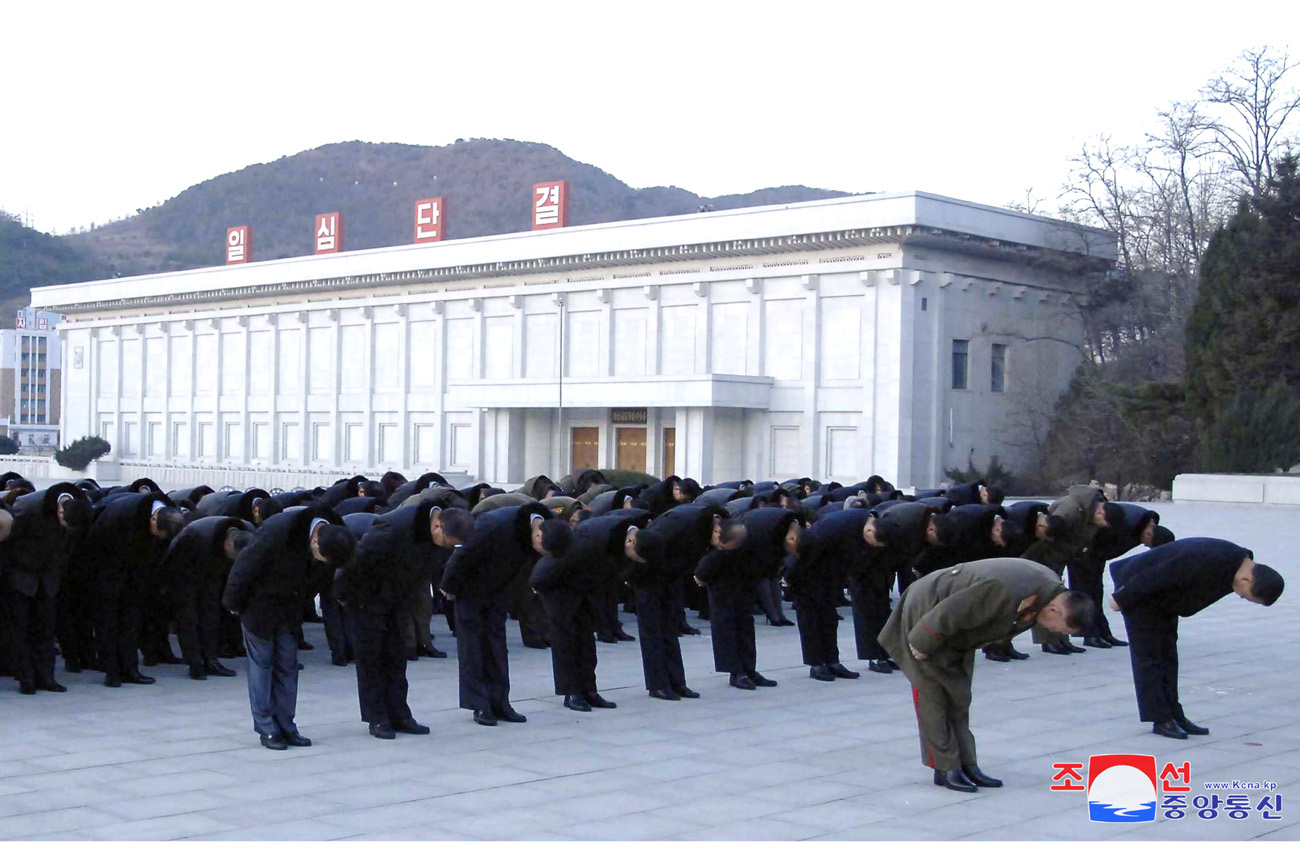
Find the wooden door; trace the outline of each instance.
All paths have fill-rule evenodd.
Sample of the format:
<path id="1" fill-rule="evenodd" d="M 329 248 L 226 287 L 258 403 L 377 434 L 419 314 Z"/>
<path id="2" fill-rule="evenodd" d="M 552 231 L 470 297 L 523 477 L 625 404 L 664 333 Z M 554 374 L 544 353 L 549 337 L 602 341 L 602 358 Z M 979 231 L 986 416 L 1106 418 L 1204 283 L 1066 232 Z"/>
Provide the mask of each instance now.
<path id="1" fill-rule="evenodd" d="M 575 472 L 586 468 L 598 468 L 599 456 L 599 427 L 576 427 L 571 429 L 571 471 Z"/>
<path id="2" fill-rule="evenodd" d="M 635 427 L 621 427 L 616 429 L 616 469 L 645 472 L 647 467 L 647 432 L 645 428 Z"/>
<path id="3" fill-rule="evenodd" d="M 667 427 L 663 429 L 663 467 L 662 474 L 664 478 L 676 474 L 675 469 L 675 428 L 671 427 Z"/>

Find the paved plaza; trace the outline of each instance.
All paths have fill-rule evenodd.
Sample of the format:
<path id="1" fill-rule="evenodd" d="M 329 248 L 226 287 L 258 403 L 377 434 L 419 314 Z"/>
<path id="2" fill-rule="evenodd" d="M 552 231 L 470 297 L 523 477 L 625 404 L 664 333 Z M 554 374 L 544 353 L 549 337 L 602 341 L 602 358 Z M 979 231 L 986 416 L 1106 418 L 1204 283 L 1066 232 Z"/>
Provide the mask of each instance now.
<path id="1" fill-rule="evenodd" d="M 410 664 L 411 707 L 434 735 L 376 741 L 359 719 L 354 670 L 331 666 L 320 625 L 306 627 L 315 651 L 303 655 L 298 721 L 315 746 L 278 753 L 262 749 L 252 731 L 241 661 L 239 678 L 190 682 L 182 665 L 152 668 L 157 685 L 105 689 L 96 674 L 60 675 L 70 693 L 22 697 L 10 681 L 0 691 L 0 839 L 85 840 L 239 839 L 250 840 L 597 840 L 1300 839 L 1300 634 L 1294 611 L 1300 608 L 1300 509 L 1160 503 L 1163 522 L 1179 536 L 1214 535 L 1242 543 L 1297 584 L 1270 610 L 1230 596 L 1181 626 L 1182 696 L 1190 718 L 1212 728 L 1212 735 L 1181 742 L 1154 737 L 1137 719 L 1127 649 L 1093 650 L 1066 658 L 1042 654 L 1022 635 L 1016 645 L 1032 653 L 1030 661 L 994 665 L 978 656 L 972 719 L 983 769 L 1006 780 L 1006 788 L 966 795 L 935 787 L 920 762 L 910 693 L 904 676 L 864 673 L 860 681 L 815 682 L 801 663 L 797 629 L 758 625 L 759 668 L 781 686 L 742 693 L 713 671 L 708 635 L 681 639 L 689 680 L 703 699 L 668 703 L 647 698 L 636 644 L 599 645 L 601 691 L 619 708 L 582 714 L 566 710 L 552 693 L 550 653 L 522 647 L 514 624 L 509 630 L 514 705 L 528 716 L 528 724 L 478 727 L 457 705 L 455 646 L 441 617 L 435 618 L 436 643 L 452 657 Z M 1084 794 L 1050 792 L 1053 762 L 1128 751 L 1191 765 L 1193 796 L 1206 780 L 1274 781 L 1284 801 L 1280 820 L 1196 817 L 1134 825 L 1089 823 Z M 847 617 L 839 632 L 842 655 L 854 668 L 852 626 Z"/>

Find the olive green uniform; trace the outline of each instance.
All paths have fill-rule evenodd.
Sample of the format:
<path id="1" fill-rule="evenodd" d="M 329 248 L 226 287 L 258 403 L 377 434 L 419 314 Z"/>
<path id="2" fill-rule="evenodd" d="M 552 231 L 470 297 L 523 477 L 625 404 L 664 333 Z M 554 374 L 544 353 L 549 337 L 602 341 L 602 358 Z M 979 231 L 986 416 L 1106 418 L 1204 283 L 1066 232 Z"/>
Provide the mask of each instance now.
<path id="1" fill-rule="evenodd" d="M 878 636 L 881 644 L 898 663 L 913 686 L 913 696 L 918 722 L 923 764 L 943 771 L 977 764 L 975 740 L 968 724 L 975 649 L 1010 638 L 1029 628 L 1036 614 L 1065 588 L 1048 567 L 1023 559 L 997 558 L 968 563 L 934 572 L 912 583 Z M 917 661 L 908 645 L 927 656 L 926 661 Z M 1035 598 L 1023 612 L 1018 609 L 1023 600 Z"/>

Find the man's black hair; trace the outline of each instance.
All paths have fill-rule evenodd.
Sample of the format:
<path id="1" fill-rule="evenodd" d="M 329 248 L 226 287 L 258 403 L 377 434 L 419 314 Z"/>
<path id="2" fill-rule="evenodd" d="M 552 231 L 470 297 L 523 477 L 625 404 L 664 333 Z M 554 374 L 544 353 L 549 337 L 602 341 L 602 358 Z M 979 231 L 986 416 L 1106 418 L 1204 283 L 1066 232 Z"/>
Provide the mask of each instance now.
<path id="1" fill-rule="evenodd" d="M 1103 507 L 1106 523 L 1108 527 L 1120 527 L 1124 526 L 1126 515 L 1123 508 L 1119 504 L 1111 502 L 1106 502 Z"/>
<path id="2" fill-rule="evenodd" d="M 1272 568 L 1261 563 L 1254 563 L 1251 594 L 1263 601 L 1266 606 L 1271 606 L 1284 591 L 1284 580 L 1280 574 Z"/>
<path id="3" fill-rule="evenodd" d="M 331 524 L 326 524 L 318 528 L 315 534 L 316 544 L 319 553 L 329 564 L 339 567 L 346 565 L 352 558 L 355 547 L 355 538 L 351 531 L 344 527 Z"/>
<path id="4" fill-rule="evenodd" d="M 283 504 L 278 500 L 268 497 L 259 499 L 252 507 L 253 516 L 257 518 L 257 523 L 263 522 L 270 517 L 282 512 L 284 508 Z"/>
<path id="5" fill-rule="evenodd" d="M 735 541 L 742 539 L 747 531 L 743 522 L 737 518 L 728 518 L 721 521 L 721 531 L 720 540 L 724 545 L 728 545 Z"/>
<path id="6" fill-rule="evenodd" d="M 93 521 L 93 512 L 89 503 L 84 499 L 75 497 L 62 500 L 60 506 L 64 522 L 73 532 L 82 532 L 88 529 Z"/>
<path id="7" fill-rule="evenodd" d="M 1001 487 L 995 486 L 986 486 L 988 504 L 1001 504 L 1005 497 L 1005 492 Z"/>
<path id="8" fill-rule="evenodd" d="M 665 540 L 661 533 L 647 529 L 637 531 L 635 542 L 635 551 L 638 556 L 652 564 L 657 562 L 662 558 L 665 548 Z"/>
<path id="9" fill-rule="evenodd" d="M 154 519 L 158 530 L 168 539 L 172 539 L 186 527 L 186 519 L 180 509 L 173 506 L 165 506 L 157 511 Z"/>
<path id="10" fill-rule="evenodd" d="M 546 554 L 556 558 L 562 557 L 568 551 L 571 541 L 572 531 L 567 521 L 555 519 L 545 519 L 542 525 L 542 547 Z"/>
<path id="11" fill-rule="evenodd" d="M 458 543 L 463 543 L 467 541 L 473 532 L 474 520 L 469 511 L 461 508 L 444 508 L 439 513 L 444 536 Z"/>
<path id="12" fill-rule="evenodd" d="M 1063 595 L 1065 619 L 1066 626 L 1073 632 L 1081 632 L 1092 627 L 1097 617 L 1097 608 L 1091 597 L 1084 592 L 1073 590 L 1067 590 Z"/>
<path id="13" fill-rule="evenodd" d="M 236 556 L 252 542 L 253 538 L 253 533 L 243 529 L 233 528 L 226 535 L 225 541 L 231 548 L 234 552 Z"/>
<path id="14" fill-rule="evenodd" d="M 874 529 L 876 538 L 887 547 L 897 547 L 903 543 L 905 534 L 903 528 L 896 523 L 884 521 L 877 518 L 872 518 L 874 522 Z"/>

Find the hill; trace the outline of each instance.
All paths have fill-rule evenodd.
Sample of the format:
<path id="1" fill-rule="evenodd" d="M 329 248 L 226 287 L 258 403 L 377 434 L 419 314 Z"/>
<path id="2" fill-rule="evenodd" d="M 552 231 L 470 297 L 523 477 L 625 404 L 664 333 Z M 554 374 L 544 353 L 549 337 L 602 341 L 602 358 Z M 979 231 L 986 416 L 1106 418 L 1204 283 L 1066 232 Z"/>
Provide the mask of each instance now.
<path id="1" fill-rule="evenodd" d="M 345 249 L 362 249 L 411 243 L 413 203 L 420 198 L 439 196 L 446 198 L 448 238 L 464 238 L 527 230 L 531 227 L 530 192 L 534 182 L 564 179 L 570 183 L 570 224 L 586 224 L 697 212 L 702 206 L 723 209 L 836 197 L 847 193 L 792 185 L 709 199 L 676 187 L 633 188 L 596 167 L 575 161 L 546 144 L 478 139 L 440 147 L 350 142 L 327 145 L 267 163 L 258 164 L 205 181 L 142 213 L 65 239 L 89 260 L 103 262 L 105 271 L 134 274 L 223 264 L 225 228 L 237 225 L 252 225 L 256 260 L 264 260 L 310 254 L 313 216 L 321 212 L 342 211 L 345 219 Z"/>
<path id="2" fill-rule="evenodd" d="M 49 235 L 26 227 L 7 213 L 0 211 L 0 326 L 11 327 L 15 312 L 30 302 L 29 288 L 33 286 L 104 278 L 112 275 L 112 271 L 92 254 L 70 243 L 68 239 Z"/>

